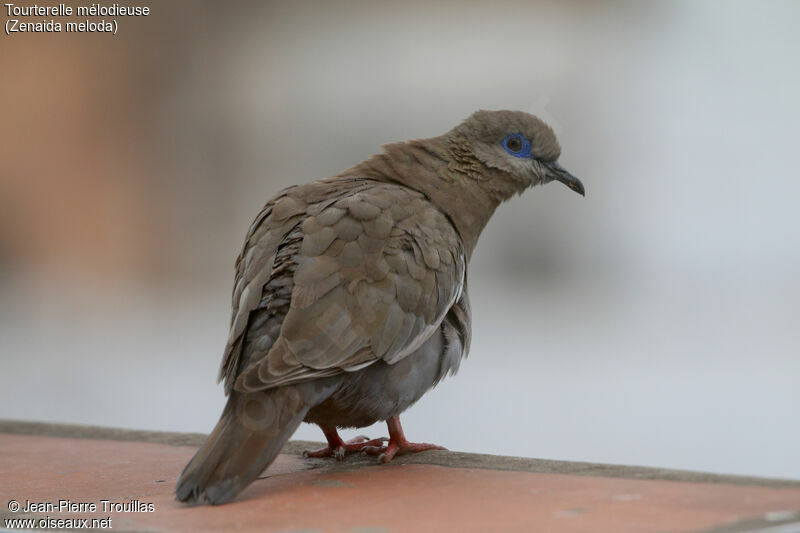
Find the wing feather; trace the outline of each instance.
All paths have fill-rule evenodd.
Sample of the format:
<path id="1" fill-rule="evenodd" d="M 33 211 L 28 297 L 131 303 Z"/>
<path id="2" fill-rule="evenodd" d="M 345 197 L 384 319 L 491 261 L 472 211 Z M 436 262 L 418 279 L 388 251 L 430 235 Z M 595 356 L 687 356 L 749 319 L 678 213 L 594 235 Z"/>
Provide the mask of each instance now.
<path id="1" fill-rule="evenodd" d="M 231 331 L 221 371 L 227 386 L 234 385 L 237 390 L 254 391 L 360 369 L 382 359 L 391 365 L 414 351 L 434 333 L 462 293 L 466 263 L 462 241 L 449 220 L 421 194 L 397 185 L 372 181 L 339 178 L 289 189 L 266 206 L 253 224 L 237 264 Z"/>

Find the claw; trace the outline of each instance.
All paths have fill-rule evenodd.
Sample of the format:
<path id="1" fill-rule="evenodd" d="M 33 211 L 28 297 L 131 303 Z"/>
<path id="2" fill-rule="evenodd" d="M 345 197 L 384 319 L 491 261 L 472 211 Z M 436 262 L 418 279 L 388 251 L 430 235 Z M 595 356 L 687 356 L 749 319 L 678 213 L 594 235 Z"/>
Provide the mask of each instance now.
<path id="1" fill-rule="evenodd" d="M 340 447 L 337 447 L 333 454 L 335 460 L 339 462 L 343 461 L 345 457 L 346 453 L 345 448 L 342 446 L 338 446 Z"/>

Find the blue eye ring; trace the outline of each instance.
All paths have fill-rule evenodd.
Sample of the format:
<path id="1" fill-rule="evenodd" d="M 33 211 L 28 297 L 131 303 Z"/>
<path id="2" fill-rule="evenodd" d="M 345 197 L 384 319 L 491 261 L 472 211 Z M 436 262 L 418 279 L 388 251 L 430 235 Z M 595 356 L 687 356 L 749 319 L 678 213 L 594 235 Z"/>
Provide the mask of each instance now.
<path id="1" fill-rule="evenodd" d="M 527 158 L 532 158 L 531 151 L 531 142 L 521 134 L 512 134 L 504 138 L 501 144 L 508 153 L 516 157 Z M 521 146 L 519 149 L 515 150 L 516 146 L 510 147 L 508 142 L 513 140 L 517 140 Z M 518 143 L 512 143 L 512 145 L 516 145 Z"/>

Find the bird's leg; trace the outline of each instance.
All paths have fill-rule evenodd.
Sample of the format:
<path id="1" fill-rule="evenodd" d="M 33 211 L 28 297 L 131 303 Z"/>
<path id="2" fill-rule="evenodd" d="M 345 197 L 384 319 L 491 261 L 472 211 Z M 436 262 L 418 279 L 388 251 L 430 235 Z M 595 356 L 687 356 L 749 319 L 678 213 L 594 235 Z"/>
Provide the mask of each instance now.
<path id="1" fill-rule="evenodd" d="M 333 456 L 337 461 L 342 461 L 347 454 L 361 451 L 365 447 L 381 447 L 386 438 L 373 439 L 371 440 L 365 436 L 358 436 L 353 439 L 344 442 L 339 435 L 335 426 L 319 424 L 329 445 L 316 451 L 304 451 L 303 454 L 306 457 L 320 458 Z"/>
<path id="2" fill-rule="evenodd" d="M 379 455 L 379 461 L 382 463 L 388 463 L 397 455 L 401 455 L 409 453 L 416 453 L 431 450 L 446 450 L 446 448 L 434 444 L 422 443 L 411 443 L 406 439 L 398 415 L 387 419 L 387 424 L 390 437 L 387 446 L 370 446 L 363 448 L 364 452 L 370 455 Z"/>

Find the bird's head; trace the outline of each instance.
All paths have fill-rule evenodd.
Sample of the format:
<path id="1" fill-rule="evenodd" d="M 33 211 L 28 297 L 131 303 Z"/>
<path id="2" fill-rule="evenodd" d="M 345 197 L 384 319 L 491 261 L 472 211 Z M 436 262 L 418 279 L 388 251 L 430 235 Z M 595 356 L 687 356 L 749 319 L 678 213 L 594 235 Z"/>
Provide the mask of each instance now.
<path id="1" fill-rule="evenodd" d="M 499 205 L 513 196 L 535 185 L 559 181 L 581 195 L 585 194 L 583 184 L 559 164 L 560 147 L 552 129 L 538 118 L 527 113 L 515 111 L 477 111 L 453 129 L 441 136 L 383 145 L 384 151 L 345 171 L 341 176 L 386 180 L 421 192 L 450 218 L 463 239 L 468 256 L 470 256 L 480 234 Z"/>
<path id="2" fill-rule="evenodd" d="M 462 162 L 467 166 L 469 159 L 475 158 L 486 167 L 500 172 L 492 172 L 492 179 L 506 180 L 516 193 L 532 186 L 558 180 L 580 195 L 585 195 L 584 187 L 580 180 L 571 174 L 558 163 L 560 147 L 552 129 L 540 119 L 530 114 L 517 111 L 488 111 L 482 110 L 474 113 L 448 134 L 457 163 Z"/>

